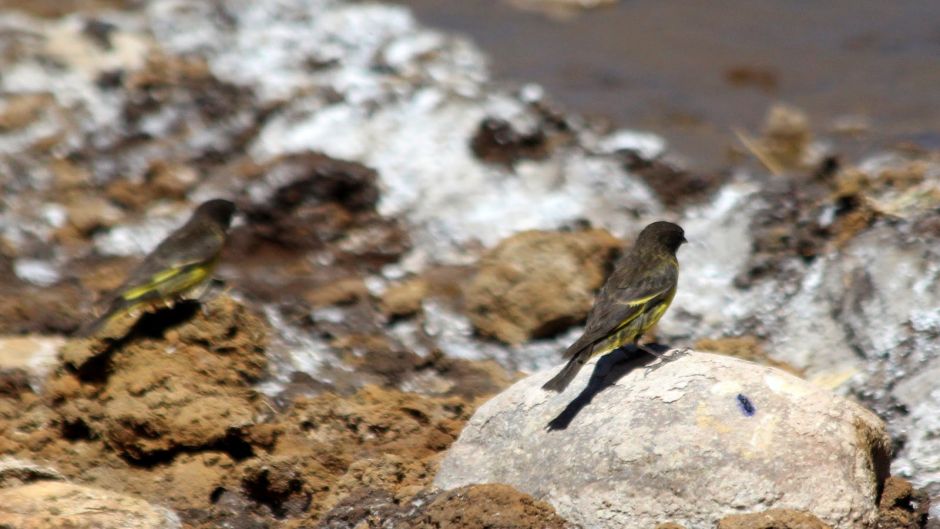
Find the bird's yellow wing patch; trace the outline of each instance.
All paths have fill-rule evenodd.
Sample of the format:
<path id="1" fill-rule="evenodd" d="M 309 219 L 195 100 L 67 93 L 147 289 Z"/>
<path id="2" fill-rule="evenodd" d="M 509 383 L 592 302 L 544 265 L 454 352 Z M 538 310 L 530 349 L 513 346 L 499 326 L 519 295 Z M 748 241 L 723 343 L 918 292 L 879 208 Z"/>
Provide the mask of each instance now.
<path id="1" fill-rule="evenodd" d="M 664 300 L 662 300 L 662 296 L 671 290 L 667 288 L 647 296 L 630 300 L 616 302 L 617 304 L 629 307 L 636 308 L 632 312 L 613 329 L 612 333 L 620 331 L 626 328 L 635 322 L 638 318 L 642 318 L 636 330 L 638 334 L 643 334 L 659 320 L 668 308 L 672 300 L 675 291 Z M 658 298 L 661 300 L 652 307 L 646 306 L 656 299 Z"/>
<path id="2" fill-rule="evenodd" d="M 640 306 L 665 293 L 669 289 L 665 289 L 658 292 L 652 294 L 648 296 L 631 300 L 621 301 L 616 301 L 617 304 L 624 305 L 629 307 Z"/>
<path id="3" fill-rule="evenodd" d="M 157 293 L 160 297 L 170 294 L 180 293 L 201 282 L 209 273 L 209 267 L 203 264 L 191 264 L 170 268 L 153 275 L 147 283 L 129 289 L 123 293 L 121 297 L 128 301 L 134 301 Z"/>

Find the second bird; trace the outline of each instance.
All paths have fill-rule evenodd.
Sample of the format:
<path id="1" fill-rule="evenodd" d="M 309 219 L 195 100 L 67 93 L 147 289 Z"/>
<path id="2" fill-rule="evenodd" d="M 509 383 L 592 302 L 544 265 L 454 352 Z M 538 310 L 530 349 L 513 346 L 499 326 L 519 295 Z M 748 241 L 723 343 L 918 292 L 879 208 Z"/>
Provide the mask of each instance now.
<path id="1" fill-rule="evenodd" d="M 115 292 L 106 311 L 99 317 L 79 331 L 80 335 L 86 336 L 94 333 L 115 317 L 145 306 L 169 303 L 186 295 L 199 287 L 210 278 L 227 238 L 227 232 L 236 208 L 231 201 L 220 199 L 213 199 L 199 205 L 188 221 L 168 236 L 133 270 L 125 281 Z"/>
<path id="2" fill-rule="evenodd" d="M 655 325 L 670 305 L 676 292 L 679 268 L 676 253 L 682 243 L 687 242 L 682 227 L 670 222 L 659 221 L 646 226 L 629 252 L 618 261 L 614 270 L 598 294 L 594 304 L 588 315 L 586 327 L 581 337 L 565 351 L 564 357 L 569 359 L 564 368 L 542 387 L 548 390 L 563 391 L 585 363 L 593 357 L 609 353 L 625 345 L 634 344 L 652 355 L 660 356 L 636 343 L 649 329 Z"/>

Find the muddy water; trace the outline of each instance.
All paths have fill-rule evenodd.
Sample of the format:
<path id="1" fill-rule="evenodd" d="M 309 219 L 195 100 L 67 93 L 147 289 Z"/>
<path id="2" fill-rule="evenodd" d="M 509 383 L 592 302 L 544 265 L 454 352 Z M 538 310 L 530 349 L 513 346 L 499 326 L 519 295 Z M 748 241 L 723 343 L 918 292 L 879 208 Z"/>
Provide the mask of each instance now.
<path id="1" fill-rule="evenodd" d="M 823 3 L 809 0 L 675 0 L 621 0 L 616 6 L 584 12 L 565 22 L 515 9 L 502 0 L 399 0 L 415 9 L 420 19 L 434 27 L 462 32 L 488 51 L 498 78 L 541 83 L 558 100 L 580 112 L 607 116 L 622 126 L 653 130 L 666 136 L 677 150 L 700 166 L 717 167 L 725 162 L 731 127 L 758 128 L 769 104 L 780 100 L 805 109 L 823 133 L 843 116 L 865 117 L 871 124 L 870 133 L 860 138 L 838 140 L 841 152 L 865 152 L 876 146 L 908 141 L 928 148 L 940 146 L 940 2 L 924 0 L 831 0 Z"/>

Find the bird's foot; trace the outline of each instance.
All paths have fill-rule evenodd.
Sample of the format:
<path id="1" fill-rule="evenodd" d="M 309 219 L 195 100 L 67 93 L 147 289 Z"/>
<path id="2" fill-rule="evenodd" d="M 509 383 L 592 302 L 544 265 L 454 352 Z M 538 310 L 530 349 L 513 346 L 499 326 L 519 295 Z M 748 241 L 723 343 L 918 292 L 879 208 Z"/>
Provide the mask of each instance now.
<path id="1" fill-rule="evenodd" d="M 657 360 L 650 364 L 645 368 L 644 375 L 645 376 L 669 363 L 671 363 L 689 354 L 692 349 L 688 347 L 670 349 L 663 353 L 653 353 L 649 350 L 645 348 L 643 349 L 657 357 Z"/>
<path id="2" fill-rule="evenodd" d="M 197 291 L 190 295 L 199 303 L 201 312 L 204 317 L 209 317 L 208 305 L 211 301 L 220 296 L 228 293 L 231 287 L 224 284 L 224 282 L 218 279 L 213 279 L 199 286 Z"/>
<path id="3" fill-rule="evenodd" d="M 680 358 L 689 355 L 693 348 L 687 347 L 683 347 L 681 348 L 677 348 L 671 349 L 665 352 L 664 355 L 668 360 L 670 362 L 674 361 Z"/>

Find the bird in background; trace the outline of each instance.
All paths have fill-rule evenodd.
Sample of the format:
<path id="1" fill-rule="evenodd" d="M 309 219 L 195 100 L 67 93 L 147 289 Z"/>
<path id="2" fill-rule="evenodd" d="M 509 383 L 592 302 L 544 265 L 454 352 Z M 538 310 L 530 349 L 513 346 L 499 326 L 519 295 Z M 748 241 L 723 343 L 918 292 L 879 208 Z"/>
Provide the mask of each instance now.
<path id="1" fill-rule="evenodd" d="M 98 331 L 114 318 L 145 306 L 152 306 L 170 303 L 196 291 L 211 277 L 227 238 L 227 232 L 236 209 L 232 202 L 222 199 L 213 199 L 200 204 L 186 223 L 162 240 L 129 275 L 122 285 L 113 291 L 107 310 L 100 316 L 80 329 L 78 336 L 88 336 Z"/>
<path id="2" fill-rule="evenodd" d="M 687 242 L 682 227 L 670 222 L 660 221 L 648 225 L 641 231 L 634 246 L 616 264 L 615 269 L 601 289 L 589 314 L 584 332 L 565 352 L 563 357 L 570 360 L 559 373 L 543 385 L 543 389 L 561 392 L 568 386 L 584 364 L 594 357 L 606 354 L 631 343 L 649 354 L 658 357 L 663 356 L 637 343 L 643 334 L 656 324 L 671 304 L 676 292 L 679 268 L 676 252 L 683 243 Z"/>

